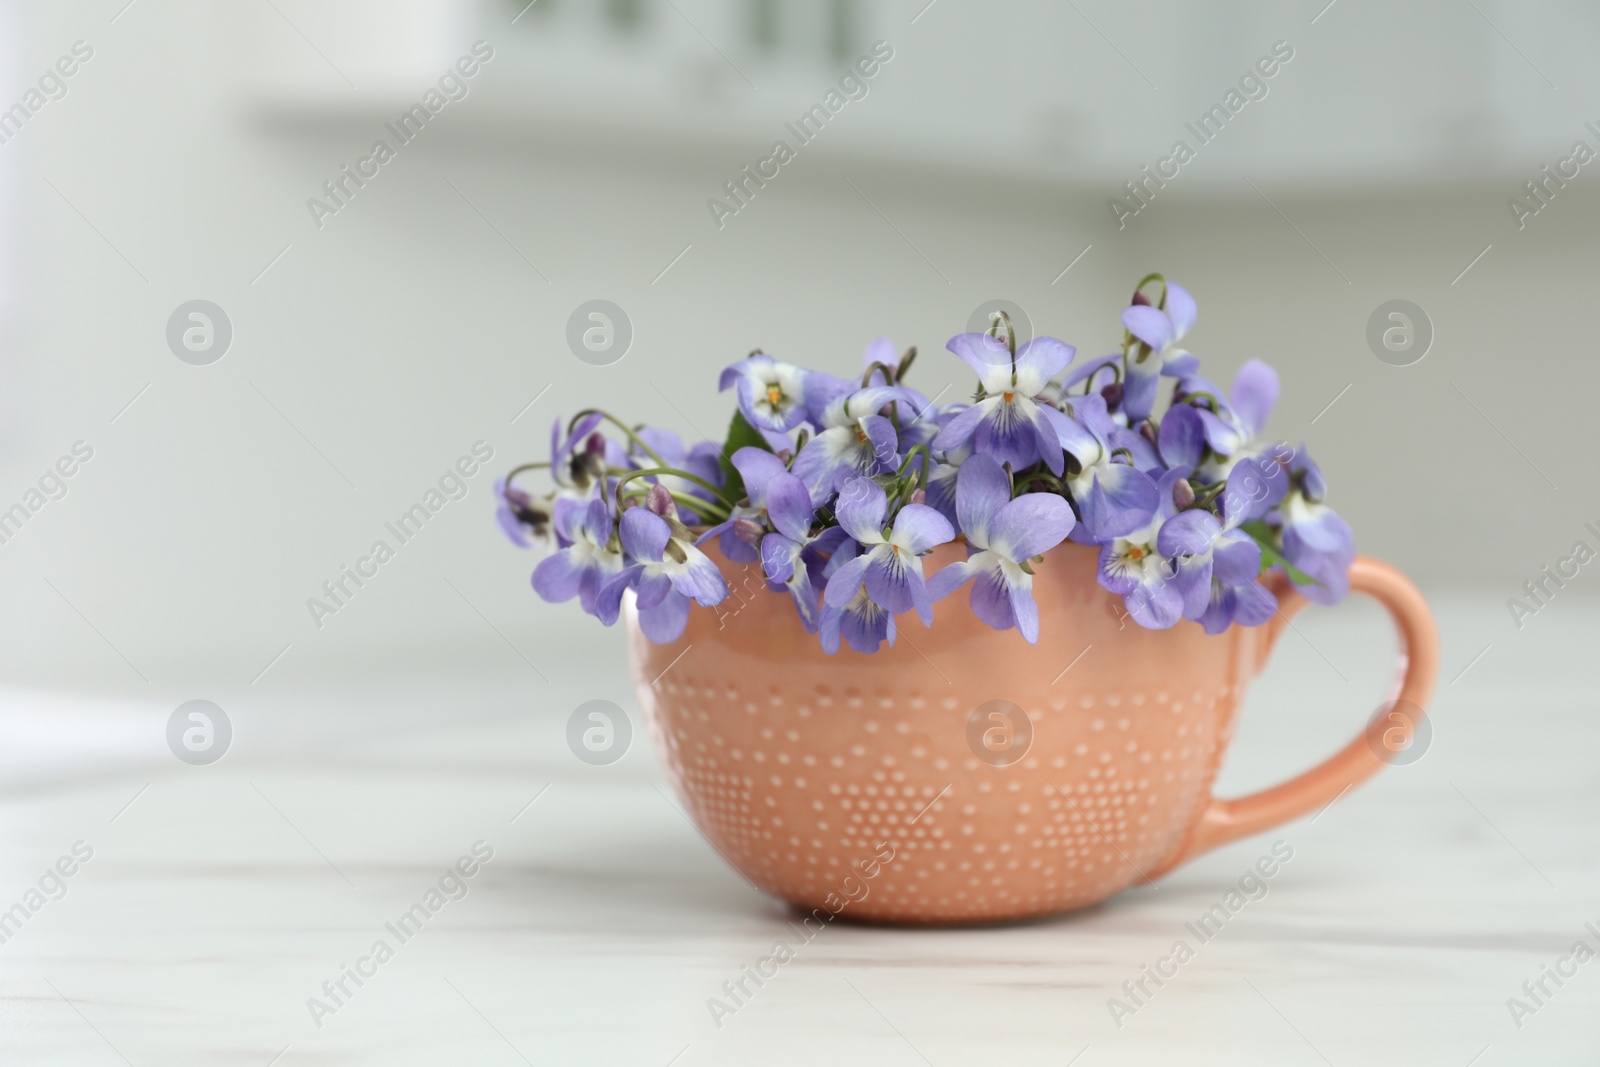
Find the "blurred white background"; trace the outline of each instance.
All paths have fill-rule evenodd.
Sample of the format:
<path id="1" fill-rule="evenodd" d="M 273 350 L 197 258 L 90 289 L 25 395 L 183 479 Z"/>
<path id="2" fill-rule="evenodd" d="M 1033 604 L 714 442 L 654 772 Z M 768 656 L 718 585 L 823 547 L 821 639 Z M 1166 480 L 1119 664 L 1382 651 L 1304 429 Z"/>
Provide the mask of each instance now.
<path id="1" fill-rule="evenodd" d="M 1506 201 L 1594 134 L 1596 10 L 1574 3 L 1433 2 L 1040 4 L 856 0 L 515 0 L 108 2 L 5 7 L 3 101 L 17 101 L 79 40 L 94 54 L 0 149 L 4 202 L 4 376 L 0 384 L 0 508 L 15 502 L 79 439 L 95 455 L 0 551 L 4 665 L 11 676 L 174 698 L 249 683 L 286 648 L 257 689 L 305 671 L 533 664 L 558 673 L 569 649 L 601 640 L 576 612 L 540 604 L 526 586 L 533 559 L 505 545 L 490 523 L 490 478 L 519 460 L 544 457 L 551 420 L 591 403 L 694 435 L 719 435 L 730 404 L 714 392 L 717 369 L 754 347 L 842 372 L 879 333 L 922 348 L 917 380 L 929 394 L 962 377 L 942 345 L 983 301 L 1004 297 L 1087 356 L 1110 348 L 1132 283 L 1158 269 L 1191 288 L 1202 311 L 1190 345 L 1223 382 L 1248 357 L 1277 365 L 1285 394 L 1270 429 L 1317 455 L 1363 550 L 1393 560 L 1430 588 L 1464 585 L 1497 606 L 1597 520 L 1588 408 L 1600 374 L 1589 355 L 1597 201 L 1587 166 L 1520 228 Z M 315 628 L 306 602 L 478 439 L 493 445 L 493 464 L 336 617 Z M 307 205 L 481 39 L 494 58 L 335 215 L 316 223 Z M 611 367 L 580 363 L 564 341 L 568 314 L 594 297 L 617 302 L 633 322 L 632 349 Z M 1433 322 L 1432 349 L 1411 367 L 1380 362 L 1366 342 L 1368 316 L 1392 298 L 1416 302 Z M 192 298 L 222 306 L 234 329 L 226 357 L 207 367 L 179 362 L 165 343 L 167 317 Z M 880 40 L 894 58 L 803 148 L 786 129 Z M 1209 145 L 1188 130 L 1280 41 L 1293 55 Z M 782 137 L 798 156 L 719 229 L 706 202 Z M 1198 153 L 1121 229 L 1108 202 L 1182 139 Z"/>

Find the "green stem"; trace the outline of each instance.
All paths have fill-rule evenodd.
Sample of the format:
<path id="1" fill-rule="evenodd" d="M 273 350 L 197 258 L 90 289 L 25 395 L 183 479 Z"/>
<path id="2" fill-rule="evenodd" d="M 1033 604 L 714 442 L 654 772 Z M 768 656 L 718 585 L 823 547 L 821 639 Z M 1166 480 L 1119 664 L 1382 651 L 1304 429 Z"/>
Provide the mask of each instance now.
<path id="1" fill-rule="evenodd" d="M 568 431 L 569 435 L 577 422 L 589 414 L 598 414 L 619 428 L 635 443 L 659 466 L 666 467 L 666 461 L 635 433 L 631 428 L 611 414 L 600 409 L 584 409 L 576 414 L 569 423 Z"/>
<path id="2" fill-rule="evenodd" d="M 631 471 L 621 477 L 616 487 L 619 503 L 621 499 L 623 487 L 631 480 L 642 477 L 667 475 L 681 478 L 699 485 L 715 493 L 724 501 L 721 492 L 716 486 L 692 474 L 672 468 L 663 466 L 656 468 L 647 468 Z M 699 501 L 703 505 L 716 506 L 721 513 L 720 517 L 727 517 L 731 512 L 731 502 L 724 506 L 719 506 L 718 501 Z"/>
<path id="3" fill-rule="evenodd" d="M 861 388 L 869 387 L 870 379 L 876 371 L 881 369 L 884 373 L 887 385 L 897 385 L 896 369 L 889 366 L 879 361 L 873 361 L 866 369 L 862 379 Z"/>
<path id="4" fill-rule="evenodd" d="M 1013 496 L 1017 495 L 1018 491 L 1023 489 L 1036 482 L 1044 482 L 1050 484 L 1055 491 L 1064 493 L 1065 488 L 1062 482 L 1048 471 L 1041 469 L 1025 475 L 1015 481 L 1013 487 Z"/>
<path id="5" fill-rule="evenodd" d="M 923 456 L 923 469 L 922 474 L 925 483 L 928 477 L 931 454 L 926 445 L 918 444 L 908 451 L 897 474 L 897 478 L 904 478 L 909 470 L 914 459 L 919 451 Z"/>
<path id="6" fill-rule="evenodd" d="M 504 476 L 504 484 L 509 487 L 517 475 L 525 471 L 537 469 L 548 469 L 551 465 L 546 462 L 531 462 L 520 465 Z"/>
<path id="7" fill-rule="evenodd" d="M 719 499 L 711 502 L 720 504 L 725 507 L 733 506 L 734 502 L 728 500 L 715 485 L 688 472 L 675 468 L 668 467 L 644 469 L 622 468 L 608 466 L 605 473 L 609 477 L 620 477 L 625 481 L 632 477 L 642 475 L 668 475 L 690 481 L 717 494 Z"/>
<path id="8" fill-rule="evenodd" d="M 1167 298 L 1167 284 L 1163 275 L 1157 272 L 1152 272 L 1140 280 L 1136 287 L 1136 293 L 1141 292 L 1145 286 L 1154 281 L 1160 281 L 1162 286 L 1162 294 L 1160 300 L 1155 306 L 1160 310 L 1164 311 Z M 1129 352 L 1133 347 L 1136 340 L 1130 331 L 1125 330 L 1123 348 L 1124 381 L 1126 374 Z M 1140 361 L 1149 355 L 1148 351 L 1140 357 Z M 1141 340 L 1139 344 L 1144 345 Z"/>
<path id="9" fill-rule="evenodd" d="M 1136 286 L 1136 292 L 1142 291 L 1145 286 L 1153 281 L 1159 281 L 1162 283 L 1163 293 L 1161 301 L 1158 307 L 1164 310 L 1166 295 L 1166 282 L 1163 274 L 1157 272 L 1153 272 L 1144 276 Z"/>
<path id="10" fill-rule="evenodd" d="M 713 510 L 715 505 L 711 502 L 669 489 L 668 491 L 674 501 L 695 511 L 701 518 L 711 520 L 719 520 L 728 517 Z M 621 499 L 634 499 L 648 496 L 648 490 L 628 492 Z"/>
<path id="11" fill-rule="evenodd" d="M 929 480 L 931 457 L 929 449 L 924 445 L 918 444 L 908 452 L 896 476 L 897 480 L 906 479 L 897 496 L 897 505 L 902 507 L 919 485 L 915 472 L 908 480 L 907 474 L 911 469 L 917 453 L 922 452 L 922 468 L 920 474 L 920 482 L 925 487 Z"/>
<path id="12" fill-rule="evenodd" d="M 1204 488 L 1195 492 L 1195 507 L 1209 508 L 1220 496 L 1227 486 L 1226 479 Z"/>

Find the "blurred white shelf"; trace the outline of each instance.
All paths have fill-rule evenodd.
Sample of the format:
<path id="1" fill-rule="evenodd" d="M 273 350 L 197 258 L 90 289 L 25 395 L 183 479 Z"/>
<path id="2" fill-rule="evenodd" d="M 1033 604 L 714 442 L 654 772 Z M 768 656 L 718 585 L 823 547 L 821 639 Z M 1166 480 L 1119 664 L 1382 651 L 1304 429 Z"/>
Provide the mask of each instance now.
<path id="1" fill-rule="evenodd" d="M 312 130 L 332 122 L 375 127 L 405 111 L 476 38 L 490 41 L 496 53 L 466 100 L 450 105 L 453 134 L 503 148 L 544 136 L 592 147 L 601 162 L 622 142 L 715 153 L 754 164 L 780 138 L 803 154 L 877 160 L 932 171 L 980 172 L 1054 182 L 1103 184 L 1109 198 L 1185 142 L 1196 157 L 1168 178 L 1187 188 L 1236 188 L 1245 176 L 1274 186 L 1429 185 L 1512 179 L 1507 194 L 1585 135 L 1583 117 L 1560 93 L 1529 54 L 1541 41 L 1512 45 L 1485 16 L 1438 1 L 1382 13 L 1333 10 L 1313 26 L 1303 13 L 1240 7 L 1221 11 L 1169 1 L 1141 6 L 1137 20 L 1124 8 L 1105 4 L 1023 5 L 1001 12 L 944 3 L 922 13 L 886 0 L 807 6 L 772 0 L 632 0 L 591 6 L 541 0 L 517 18 L 512 0 L 482 0 L 475 6 L 442 5 L 426 43 L 404 37 L 390 54 L 364 44 L 356 91 L 328 76 L 311 80 L 265 53 L 243 101 L 246 112 L 279 127 Z M 785 127 L 816 103 L 881 39 L 895 57 L 830 119 L 821 137 L 804 147 Z M 760 41 L 762 11 L 811 11 L 773 41 Z M 1575 32 L 1600 31 L 1595 12 L 1561 6 L 1560 16 Z M 353 34 L 379 16 L 352 10 L 344 31 L 324 12 L 324 35 Z M 1223 104 L 1226 126 L 1216 135 L 1198 129 L 1202 117 Z M 834 9 L 850 12 L 838 30 L 827 23 Z"/>

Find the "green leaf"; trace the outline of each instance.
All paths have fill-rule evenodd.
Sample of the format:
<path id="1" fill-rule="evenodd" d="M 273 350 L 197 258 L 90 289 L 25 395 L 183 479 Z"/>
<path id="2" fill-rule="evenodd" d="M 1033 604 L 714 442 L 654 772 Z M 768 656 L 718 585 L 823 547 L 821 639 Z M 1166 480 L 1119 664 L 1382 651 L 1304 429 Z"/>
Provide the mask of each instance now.
<path id="1" fill-rule="evenodd" d="M 1275 537 L 1271 529 L 1264 521 L 1256 520 L 1240 527 L 1253 538 L 1262 550 L 1262 573 L 1275 565 L 1281 565 L 1292 582 L 1300 586 L 1318 584 L 1316 580 L 1287 561 L 1278 550 Z"/>
<path id="2" fill-rule="evenodd" d="M 770 452 L 772 449 L 760 432 L 750 425 L 741 412 L 736 410 L 732 418 L 720 461 L 724 479 L 724 493 L 729 500 L 737 502 L 747 495 L 741 476 L 731 461 L 731 456 L 742 447 L 757 447 Z"/>

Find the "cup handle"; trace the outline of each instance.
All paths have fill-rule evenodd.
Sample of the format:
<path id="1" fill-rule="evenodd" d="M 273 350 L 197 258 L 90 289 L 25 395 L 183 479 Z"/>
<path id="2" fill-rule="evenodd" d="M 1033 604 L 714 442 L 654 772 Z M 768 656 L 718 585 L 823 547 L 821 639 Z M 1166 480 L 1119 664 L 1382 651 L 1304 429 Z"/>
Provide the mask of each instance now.
<path id="1" fill-rule="evenodd" d="M 1324 762 L 1277 786 L 1232 800 L 1212 797 L 1174 858 L 1154 873 L 1161 874 L 1223 844 L 1266 830 L 1328 804 L 1388 764 L 1376 753 L 1385 750 L 1383 737 L 1397 728 L 1375 717 L 1357 738 Z M 1399 636 L 1398 674 L 1388 699 L 1408 701 L 1418 709 L 1425 709 L 1434 689 L 1439 663 L 1438 635 L 1433 617 L 1422 595 L 1404 575 L 1386 563 L 1359 555 L 1349 570 L 1351 589 L 1371 597 L 1388 609 Z M 1262 658 L 1292 618 L 1309 602 L 1285 582 L 1278 615 L 1268 625 Z M 1406 721 L 1404 743 L 1409 744 L 1417 723 Z"/>

